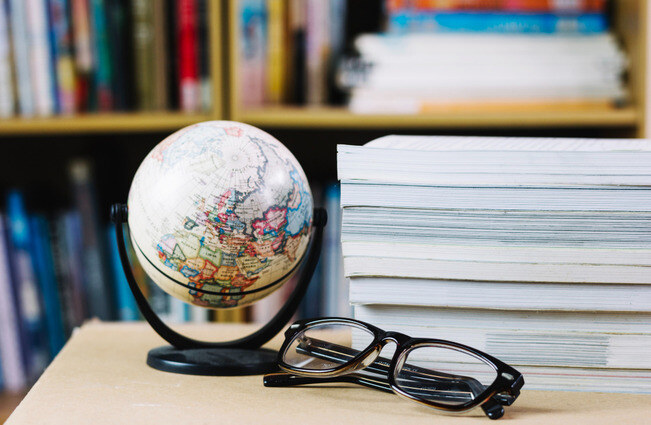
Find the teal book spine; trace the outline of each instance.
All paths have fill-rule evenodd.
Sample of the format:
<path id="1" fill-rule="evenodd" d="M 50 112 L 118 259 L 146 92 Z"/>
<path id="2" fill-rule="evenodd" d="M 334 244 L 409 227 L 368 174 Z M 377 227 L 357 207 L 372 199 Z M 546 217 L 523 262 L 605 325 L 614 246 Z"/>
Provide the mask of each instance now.
<path id="1" fill-rule="evenodd" d="M 107 240 L 109 244 L 109 251 L 112 274 L 118 319 L 124 321 L 133 321 L 139 319 L 139 312 L 133 295 L 130 290 L 120 259 L 114 226 L 109 225 L 107 229 Z"/>
<path id="2" fill-rule="evenodd" d="M 428 13 L 407 11 L 390 14 L 388 22 L 389 33 L 437 32 L 503 33 L 536 33 L 593 34 L 606 32 L 609 27 L 606 15 L 602 13 L 590 13 L 571 15 L 566 15 L 547 13 L 510 13 L 488 12 L 436 12 Z"/>
<path id="3" fill-rule="evenodd" d="M 35 273 L 37 278 L 39 290 L 42 296 L 45 321 L 45 329 L 47 334 L 50 355 L 52 359 L 63 347 L 65 341 L 65 337 L 62 316 L 61 306 L 58 294 L 58 285 L 56 279 L 54 266 L 50 244 L 49 228 L 48 223 L 45 217 L 38 215 L 30 217 L 31 249 Z"/>

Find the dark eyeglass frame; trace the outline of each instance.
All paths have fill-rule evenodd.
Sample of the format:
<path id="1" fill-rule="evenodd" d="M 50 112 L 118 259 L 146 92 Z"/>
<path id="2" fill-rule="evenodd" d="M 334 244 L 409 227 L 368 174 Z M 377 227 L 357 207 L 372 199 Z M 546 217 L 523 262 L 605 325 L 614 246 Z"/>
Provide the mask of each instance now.
<path id="1" fill-rule="evenodd" d="M 300 320 L 291 325 L 285 332 L 285 340 L 279 352 L 278 364 L 281 369 L 289 373 L 277 373 L 265 375 L 264 386 L 277 387 L 329 382 L 350 382 L 385 391 L 393 392 L 403 397 L 434 408 L 450 412 L 464 412 L 480 405 L 490 419 L 499 419 L 504 413 L 503 406 L 512 404 L 518 396 L 524 383 L 523 375 L 512 367 L 488 354 L 468 346 L 447 340 L 420 338 L 414 338 L 398 332 L 386 331 L 367 323 L 353 319 L 332 317 L 326 318 Z M 410 351 L 423 346 L 448 348 L 475 357 L 495 369 L 497 375 L 494 382 L 486 387 L 473 378 L 469 377 L 438 372 L 436 377 L 461 382 L 472 391 L 474 398 L 461 404 L 453 405 L 434 401 L 405 392 L 396 382 L 396 374 L 401 370 Z M 360 352 L 335 344 L 310 338 L 309 344 L 304 349 L 305 353 L 323 359 L 333 359 L 346 362 L 335 367 L 320 370 L 301 368 L 286 363 L 282 358 L 298 334 L 311 328 L 325 325 L 344 325 L 356 327 L 371 333 L 374 337 L 369 346 Z M 392 359 L 379 357 L 381 350 L 389 342 L 394 342 L 397 346 Z M 420 377 L 431 376 L 431 370 L 410 366 L 408 372 Z"/>

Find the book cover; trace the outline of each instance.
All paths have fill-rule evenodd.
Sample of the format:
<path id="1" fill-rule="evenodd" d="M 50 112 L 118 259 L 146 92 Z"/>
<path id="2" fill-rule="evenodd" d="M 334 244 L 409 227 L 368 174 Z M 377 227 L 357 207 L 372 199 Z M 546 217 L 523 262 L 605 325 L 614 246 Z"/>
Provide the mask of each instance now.
<path id="1" fill-rule="evenodd" d="M 4 0 L 0 1 L 0 118 L 7 118 L 15 115 L 15 102 L 12 79 L 12 73 L 11 42 L 9 24 L 8 3 Z"/>
<path id="2" fill-rule="evenodd" d="M 180 106 L 182 111 L 190 113 L 199 111 L 200 103 L 200 90 L 199 71 L 198 67 L 199 63 L 198 55 L 197 0 L 179 0 L 177 4 L 178 28 L 178 45 L 179 91 Z"/>
<path id="3" fill-rule="evenodd" d="M 49 39 L 49 30 L 47 14 L 47 0 L 25 0 L 26 8 L 28 39 L 27 45 L 30 57 L 31 77 L 35 106 L 35 113 L 40 116 L 49 116 L 55 113 L 55 104 L 53 96 L 54 90 L 54 84 L 51 54 Z"/>
<path id="4" fill-rule="evenodd" d="M 57 355 L 65 343 L 65 337 L 60 300 L 58 294 L 58 284 L 56 279 L 52 255 L 50 249 L 49 225 L 46 218 L 41 215 L 35 215 L 30 217 L 29 221 L 31 240 L 31 251 L 40 294 L 43 301 L 43 307 L 45 323 L 49 346 L 50 359 Z"/>
<path id="5" fill-rule="evenodd" d="M 286 62 L 285 56 L 286 52 L 285 29 L 285 17 L 286 13 L 284 0 L 267 0 L 268 20 L 268 32 L 266 54 L 266 68 L 267 72 L 265 96 L 266 101 L 272 104 L 279 104 L 284 101 L 285 85 L 285 73 L 284 66 Z"/>
<path id="6" fill-rule="evenodd" d="M 0 367 L 2 371 L 4 386 L 8 391 L 20 391 L 26 387 L 27 381 L 22 347 L 23 339 L 21 333 L 21 319 L 18 308 L 18 301 L 14 277 L 12 273 L 9 249 L 9 237 L 6 226 L 6 216 L 0 214 Z"/>
<path id="7" fill-rule="evenodd" d="M 68 248 L 68 244 L 66 232 L 66 213 L 60 213 L 52 222 L 50 228 L 50 248 L 52 259 L 57 290 L 62 316 L 62 322 L 66 340 L 72 333 L 73 329 L 81 324 L 85 318 L 85 314 L 81 298 L 81 294 L 77 294 L 73 274 L 70 268 L 70 256 L 74 255 Z"/>
<path id="8" fill-rule="evenodd" d="M 63 258 L 66 262 L 65 266 L 68 272 L 68 282 L 70 282 L 70 289 L 71 305 L 74 307 L 69 311 L 74 314 L 70 317 L 71 330 L 75 327 L 80 326 L 87 318 L 91 317 L 87 289 L 84 276 L 84 254 L 82 234 L 82 220 L 78 211 L 69 211 L 62 216 L 61 229 L 64 239 L 60 241 L 64 244 L 62 251 L 66 254 Z"/>
<path id="9" fill-rule="evenodd" d="M 76 112 L 76 101 L 75 96 L 76 76 L 74 62 L 72 32 L 71 22 L 69 16 L 70 4 L 69 0 L 49 0 L 49 6 L 52 29 L 53 62 L 56 69 L 56 79 L 55 83 L 57 96 L 58 109 L 59 113 L 66 115 L 70 115 Z"/>
<path id="10" fill-rule="evenodd" d="M 73 33 L 76 79 L 75 94 L 77 110 L 86 112 L 92 109 L 94 103 L 92 81 L 95 65 L 92 49 L 94 44 L 92 38 L 90 16 L 89 0 L 71 0 L 71 12 Z"/>
<path id="11" fill-rule="evenodd" d="M 497 10 L 510 11 L 543 12 L 548 11 L 571 12 L 604 11 L 606 4 L 606 0 L 571 0 L 567 1 L 545 0 L 421 0 L 416 2 L 409 0 L 385 0 L 386 9 L 390 12 L 405 10 L 418 10 L 422 11 L 429 10 L 482 10 L 493 11 Z"/>
<path id="12" fill-rule="evenodd" d="M 49 353 L 43 308 L 43 301 L 36 279 L 33 259 L 29 246 L 31 238 L 28 218 L 22 192 L 11 190 L 7 196 L 7 224 L 9 236 L 12 267 L 14 271 L 16 291 L 17 295 L 21 329 L 23 358 L 27 379 L 31 382 L 36 379 L 45 368 L 49 360 Z"/>
<path id="13" fill-rule="evenodd" d="M 113 109 L 113 81 L 109 39 L 109 29 L 107 21 L 107 5 L 104 0 L 91 0 L 91 23 L 94 34 L 94 50 L 96 62 L 96 68 L 94 78 L 94 87 L 96 91 L 97 109 L 101 112 L 106 112 Z"/>
<path id="14" fill-rule="evenodd" d="M 139 312 L 133 295 L 131 291 L 123 269 L 117 245 L 117 238 L 115 234 L 115 229 L 113 225 L 107 226 L 107 236 L 106 240 L 108 241 L 113 284 L 117 310 L 119 320 L 126 321 L 138 320 L 139 316 Z"/>
<path id="15" fill-rule="evenodd" d="M 153 0 L 136 0 L 131 3 L 132 11 L 133 45 L 133 56 L 135 80 L 136 103 L 139 110 L 152 110 L 155 108 L 154 101 L 155 96 L 154 77 L 155 70 L 154 53 L 154 41 L 153 37 L 154 31 L 154 21 Z"/>
<path id="16" fill-rule="evenodd" d="M 108 268 L 106 261 L 105 248 L 103 240 L 104 233 L 99 228 L 95 188 L 92 171 L 92 167 L 89 161 L 82 159 L 71 161 L 69 170 L 75 205 L 81 219 L 81 223 L 83 274 L 88 301 L 90 317 L 96 317 L 102 320 L 111 320 L 114 316 L 113 292 L 107 278 Z"/>
<path id="17" fill-rule="evenodd" d="M 210 76 L 210 58 L 211 54 L 210 39 L 209 16 L 210 11 L 209 8 L 208 0 L 197 0 L 197 49 L 199 81 L 200 101 L 200 110 L 205 111 L 209 111 L 212 104 L 212 84 Z"/>
<path id="18" fill-rule="evenodd" d="M 29 40 L 27 23 L 26 2 L 19 0 L 10 0 L 10 9 L 11 39 L 13 46 L 13 58 L 15 66 L 15 70 L 17 91 L 17 96 L 20 115 L 25 117 L 29 117 L 35 114 L 34 90 L 32 86 L 30 55 L 28 47 Z"/>
<path id="19" fill-rule="evenodd" d="M 298 105 L 304 105 L 306 100 L 306 12 L 304 0 L 291 0 L 290 4 L 288 21 L 289 20 L 288 36 L 290 49 L 287 69 L 289 76 L 288 80 L 290 85 L 289 102 Z"/>
<path id="20" fill-rule="evenodd" d="M 178 35 L 179 33 L 178 26 L 177 5 L 175 0 L 165 0 L 164 5 L 166 9 L 165 17 L 166 21 L 165 42 L 166 44 L 165 48 L 168 53 L 167 69 L 166 70 L 168 82 L 167 93 L 168 93 L 169 107 L 172 110 L 177 110 L 180 108 L 179 89 L 180 85 L 179 78 L 179 65 L 177 56 L 179 51 L 178 42 Z"/>
<path id="21" fill-rule="evenodd" d="M 483 12 L 435 12 L 433 13 L 399 13 L 391 14 L 388 18 L 388 32 L 401 34 L 423 32 L 486 32 L 509 33 L 562 33 L 585 34 L 597 34 L 606 32 L 609 27 L 607 16 L 602 13 L 587 13 L 575 15 L 564 15 L 548 13 L 541 14 L 523 13 Z"/>
<path id="22" fill-rule="evenodd" d="M 167 11 L 160 2 L 154 5 L 153 10 L 153 81 L 154 92 L 153 105 L 155 110 L 166 110 L 169 104 L 168 93 L 168 76 L 167 72 L 168 68 L 167 62 L 170 60 L 166 47 L 166 32 L 173 30 L 166 28 L 167 20 L 166 15 Z"/>
<path id="23" fill-rule="evenodd" d="M 112 0 L 106 4 L 107 7 L 106 11 L 108 34 L 109 53 L 110 59 L 112 83 L 112 89 L 114 109 L 118 111 L 126 111 L 133 109 L 133 84 L 134 76 L 132 71 L 133 67 L 131 53 L 132 39 L 131 35 L 130 2 L 126 0 Z"/>
<path id="24" fill-rule="evenodd" d="M 330 27 L 329 0 L 307 0 L 306 11 L 307 20 L 306 27 L 306 89 L 307 103 L 311 105 L 318 105 L 325 104 L 327 96 L 326 84 L 327 80 L 330 51 L 330 36 L 329 29 Z"/>
<path id="25" fill-rule="evenodd" d="M 238 90 L 241 104 L 246 107 L 260 106 L 264 103 L 265 83 L 265 76 L 267 25 L 267 11 L 263 0 L 244 0 L 239 3 L 239 45 L 239 67 Z"/>

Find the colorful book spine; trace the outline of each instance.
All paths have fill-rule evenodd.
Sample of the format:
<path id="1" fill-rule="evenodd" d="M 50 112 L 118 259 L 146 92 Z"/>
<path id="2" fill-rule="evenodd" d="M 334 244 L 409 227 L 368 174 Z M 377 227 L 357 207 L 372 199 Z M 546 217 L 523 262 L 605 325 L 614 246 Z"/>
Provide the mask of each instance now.
<path id="1" fill-rule="evenodd" d="M 112 85 L 113 101 L 115 110 L 121 111 L 130 110 L 133 104 L 132 93 L 133 68 L 131 54 L 132 39 L 131 38 L 129 10 L 130 5 L 127 0 L 113 0 L 107 3 L 107 23 L 108 27 Z"/>
<path id="2" fill-rule="evenodd" d="M 326 0 L 307 0 L 307 21 L 306 44 L 306 81 L 307 85 L 306 89 L 307 103 L 313 105 L 317 105 L 324 104 L 326 100 L 326 84 L 328 64 L 328 60 L 330 48 L 329 29 L 329 2 Z"/>
<path id="3" fill-rule="evenodd" d="M 53 48 L 53 60 L 56 70 L 56 91 L 58 107 L 58 111 L 62 114 L 67 115 L 73 114 L 76 110 L 75 95 L 76 76 L 75 75 L 73 51 L 72 46 L 72 30 L 68 13 L 70 4 L 68 0 L 50 0 L 49 3 L 53 38 L 52 42 Z"/>
<path id="4" fill-rule="evenodd" d="M 306 89 L 307 85 L 306 80 L 306 5 L 304 0 L 291 0 L 289 11 L 289 43 L 291 47 L 288 70 L 290 77 L 289 81 L 292 81 L 292 87 L 289 95 L 289 102 L 299 105 L 305 104 L 306 100 Z"/>
<path id="5" fill-rule="evenodd" d="M 491 12 L 453 12 L 413 13 L 408 11 L 390 14 L 388 20 L 388 32 L 397 34 L 427 32 L 466 32 L 475 33 L 479 32 L 504 33 L 545 33 L 596 34 L 606 32 L 609 28 L 607 16 L 601 13 L 589 13 L 573 15 L 563 15 L 547 13 L 513 13 Z"/>
<path id="6" fill-rule="evenodd" d="M 112 291 L 107 279 L 108 268 L 105 262 L 103 239 L 103 234 L 99 227 L 96 199 L 91 165 L 88 161 L 80 159 L 72 162 L 70 166 L 70 174 L 72 182 L 72 189 L 76 208 L 79 212 L 82 226 L 81 232 L 83 245 L 82 255 L 83 261 L 83 273 L 90 314 L 102 320 L 110 320 L 114 317 Z"/>
<path id="7" fill-rule="evenodd" d="M 208 0 L 197 0 L 197 28 L 198 38 L 197 37 L 198 48 L 197 46 L 199 65 L 198 66 L 200 90 L 200 109 L 204 111 L 209 111 L 212 105 L 212 85 L 210 75 L 210 52 L 209 15 L 210 11 L 209 9 Z"/>
<path id="8" fill-rule="evenodd" d="M 91 8 L 92 26 L 94 33 L 94 49 L 96 64 L 96 69 L 94 79 L 94 88 L 96 92 L 97 107 L 99 111 L 107 112 L 113 109 L 112 72 L 108 28 L 106 12 L 107 5 L 104 0 L 91 0 Z"/>
<path id="9" fill-rule="evenodd" d="M 182 111 L 191 113 L 197 112 L 200 104 L 200 96 L 197 41 L 198 36 L 197 29 L 197 5 L 196 0 L 179 0 L 177 4 L 178 28 L 178 54 L 179 78 L 179 90 L 180 106 Z"/>
<path id="10" fill-rule="evenodd" d="M 74 46 L 74 53 L 76 72 L 75 103 L 80 111 L 88 111 L 92 105 L 91 92 L 91 80 L 94 67 L 94 60 L 92 52 L 92 46 L 90 16 L 88 0 L 71 0 L 71 10 Z"/>
<path id="11" fill-rule="evenodd" d="M 31 80 L 35 105 L 35 113 L 40 116 L 49 116 L 55 113 L 55 106 L 53 97 L 54 89 L 54 83 L 50 48 L 46 0 L 25 0 L 26 9 L 28 40 L 28 49 L 30 57 L 31 74 Z"/>
<path id="12" fill-rule="evenodd" d="M 35 274 L 33 260 L 30 250 L 30 231 L 29 222 L 26 212 L 22 193 L 15 191 L 10 191 L 7 197 L 7 206 L 8 226 L 11 243 L 11 259 L 14 272 L 19 311 L 21 317 L 23 358 L 24 360 L 27 379 L 31 382 L 43 371 L 49 360 L 49 353 L 44 325 L 44 316 L 38 287 Z"/>
<path id="13" fill-rule="evenodd" d="M 564 1 L 550 0 L 420 0 L 416 1 L 410 0 L 386 0 L 386 8 L 389 12 L 399 10 L 409 9 L 414 10 L 494 10 L 511 11 L 544 12 L 556 11 L 561 12 L 600 12 L 604 11 L 606 4 L 606 0 L 568 0 Z"/>
<path id="14" fill-rule="evenodd" d="M 14 101 L 15 103 L 12 80 L 12 68 L 11 47 L 9 25 L 8 5 L 5 0 L 0 0 L 0 118 L 12 117 L 15 114 Z"/>
<path id="15" fill-rule="evenodd" d="M 63 247 L 66 254 L 64 266 L 69 274 L 71 305 L 73 306 L 70 325 L 72 326 L 70 330 L 82 324 L 84 320 L 90 316 L 89 312 L 88 297 L 84 280 L 83 269 L 83 257 L 84 253 L 82 235 L 82 223 L 80 215 L 77 211 L 72 211 L 67 213 L 63 216 L 60 230 L 63 232 Z"/>
<path id="16" fill-rule="evenodd" d="M 18 391 L 24 389 L 27 382 L 22 353 L 21 342 L 22 341 L 20 327 L 21 320 L 18 309 L 17 294 L 15 290 L 15 281 L 12 275 L 8 235 L 5 223 L 6 217 L 0 214 L 0 367 L 2 371 L 4 383 L 4 388 L 10 391 Z"/>
<path id="17" fill-rule="evenodd" d="M 49 346 L 50 358 L 53 358 L 60 351 L 64 344 L 65 335 L 62 320 L 62 313 L 52 256 L 50 248 L 50 241 L 48 225 L 46 218 L 40 215 L 30 217 L 31 252 L 34 263 L 34 268 L 38 283 L 38 287 L 43 303 L 45 323 Z"/>
<path id="18" fill-rule="evenodd" d="M 15 72 L 17 83 L 17 95 L 20 114 L 24 117 L 28 117 L 33 116 L 35 112 L 33 92 L 32 88 L 30 58 L 28 47 L 28 35 L 27 28 L 26 3 L 22 0 L 10 0 L 10 19 L 13 50 L 13 55 L 15 66 Z"/>
<path id="19" fill-rule="evenodd" d="M 286 51 L 285 17 L 286 12 L 285 9 L 286 5 L 284 0 L 267 0 L 268 20 L 268 31 L 266 55 L 267 55 L 266 62 L 267 74 L 265 99 L 268 103 L 275 104 L 279 104 L 284 101 L 285 85 L 285 71 L 284 67 L 286 63 L 285 55 Z"/>
<path id="20" fill-rule="evenodd" d="M 114 226 L 109 225 L 107 229 L 107 240 L 109 244 L 109 250 L 112 273 L 114 288 L 114 294 L 116 301 L 118 319 L 124 321 L 131 321 L 138 320 L 139 314 L 137 306 L 133 295 L 130 290 L 125 274 L 123 270 L 118 250 L 117 241 Z"/>
<path id="21" fill-rule="evenodd" d="M 134 63 L 135 78 L 136 100 L 138 109 L 143 110 L 150 110 L 154 109 L 154 86 L 153 77 L 154 71 L 153 20 L 153 4 L 151 0 L 134 0 L 132 4 Z"/>
<path id="22" fill-rule="evenodd" d="M 154 62 L 153 75 L 153 85 L 154 89 L 153 98 L 154 109 L 159 110 L 164 110 L 169 107 L 167 63 L 169 59 L 166 47 L 166 38 L 165 34 L 167 30 L 166 25 L 167 20 L 166 15 L 167 10 L 159 4 L 155 4 L 153 8 L 153 58 Z"/>
<path id="23" fill-rule="evenodd" d="M 239 65 L 240 69 L 238 83 L 240 101 L 245 106 L 260 106 L 264 103 L 265 87 L 265 77 L 267 22 L 267 15 L 264 0 L 243 0 L 238 3 L 240 8 L 239 19 Z"/>

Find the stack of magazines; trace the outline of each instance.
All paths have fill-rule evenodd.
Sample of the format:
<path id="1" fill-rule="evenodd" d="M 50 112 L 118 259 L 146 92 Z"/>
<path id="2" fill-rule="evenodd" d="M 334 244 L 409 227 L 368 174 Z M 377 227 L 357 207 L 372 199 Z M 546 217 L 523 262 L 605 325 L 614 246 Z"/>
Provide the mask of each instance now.
<path id="1" fill-rule="evenodd" d="M 508 362 L 525 374 L 528 388 L 651 393 L 651 224 L 651 142 L 646 140 L 621 140 L 388 136 L 361 146 L 338 146 L 338 171 L 341 182 L 342 240 L 345 273 L 350 279 L 350 298 L 356 318 L 409 335 L 453 340 L 476 347 Z"/>
<path id="2" fill-rule="evenodd" d="M 559 1 L 441 0 L 411 1 L 390 0 L 386 2 L 387 28 L 384 33 L 362 35 L 356 38 L 354 45 L 359 57 L 342 65 L 340 83 L 350 89 L 349 108 L 356 113 L 432 113 L 442 111 L 465 110 L 469 107 L 491 111 L 502 109 L 556 110 L 563 108 L 609 107 L 626 101 L 623 76 L 627 67 L 627 58 L 610 29 L 605 1 Z"/>

